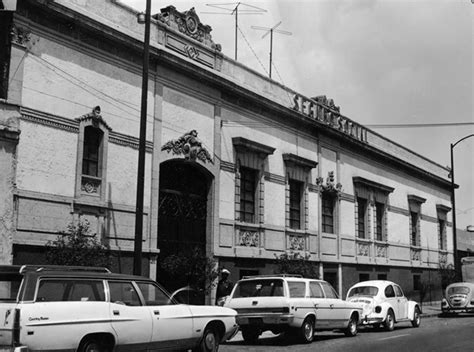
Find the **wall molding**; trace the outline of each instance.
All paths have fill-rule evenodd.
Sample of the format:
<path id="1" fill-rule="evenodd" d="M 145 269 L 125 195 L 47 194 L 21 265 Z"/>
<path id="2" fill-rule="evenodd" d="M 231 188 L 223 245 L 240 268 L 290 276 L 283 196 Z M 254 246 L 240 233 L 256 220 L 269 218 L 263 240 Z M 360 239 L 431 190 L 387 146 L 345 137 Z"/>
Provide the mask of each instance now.
<path id="1" fill-rule="evenodd" d="M 61 116 L 47 113 L 25 107 L 21 107 L 21 119 L 27 121 L 69 132 L 79 134 L 79 123 L 78 121 Z M 117 132 L 112 130 L 109 135 L 109 142 L 117 145 L 129 147 L 138 150 L 139 146 L 139 138 Z M 149 141 L 146 141 L 146 152 L 151 153 L 153 152 L 153 142 Z"/>

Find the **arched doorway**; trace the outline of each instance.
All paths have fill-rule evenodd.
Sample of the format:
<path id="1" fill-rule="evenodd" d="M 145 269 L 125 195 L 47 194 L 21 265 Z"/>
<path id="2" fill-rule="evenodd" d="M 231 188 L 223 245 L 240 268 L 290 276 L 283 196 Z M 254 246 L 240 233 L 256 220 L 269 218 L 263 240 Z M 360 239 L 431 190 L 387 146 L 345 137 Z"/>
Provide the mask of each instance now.
<path id="1" fill-rule="evenodd" d="M 157 272 L 157 280 L 170 291 L 186 286 L 190 284 L 184 275 L 176 275 L 162 268 L 180 264 L 198 251 L 205 256 L 206 245 L 207 211 L 208 206 L 207 202 L 212 176 L 202 166 L 195 162 L 182 160 L 172 160 L 160 164 L 160 189 L 158 223 L 158 247 L 160 251 Z M 162 264 L 166 261 L 166 265 Z"/>

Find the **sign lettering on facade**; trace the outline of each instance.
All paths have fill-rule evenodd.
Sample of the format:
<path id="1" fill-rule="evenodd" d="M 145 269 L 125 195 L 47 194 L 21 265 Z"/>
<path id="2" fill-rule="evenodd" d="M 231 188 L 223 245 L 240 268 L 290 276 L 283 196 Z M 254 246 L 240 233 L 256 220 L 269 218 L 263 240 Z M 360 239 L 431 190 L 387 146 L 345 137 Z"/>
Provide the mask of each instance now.
<path id="1" fill-rule="evenodd" d="M 324 96 L 309 99 L 297 94 L 293 95 L 293 104 L 292 109 L 310 118 L 325 124 L 346 134 L 363 142 L 367 142 L 367 129 L 361 125 L 356 123 L 340 114 L 339 109 L 334 103 L 332 99 L 328 99 Z"/>

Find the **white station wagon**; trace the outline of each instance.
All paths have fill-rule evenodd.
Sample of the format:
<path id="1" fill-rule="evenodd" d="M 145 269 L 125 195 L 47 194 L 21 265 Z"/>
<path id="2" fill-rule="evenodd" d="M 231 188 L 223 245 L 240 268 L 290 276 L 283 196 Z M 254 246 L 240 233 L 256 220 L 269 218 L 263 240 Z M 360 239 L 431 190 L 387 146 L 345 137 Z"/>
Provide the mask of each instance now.
<path id="1" fill-rule="evenodd" d="M 257 276 L 245 277 L 236 284 L 231 294 L 223 305 L 234 309 L 238 312 L 237 319 L 245 342 L 255 342 L 263 331 L 269 330 L 276 334 L 283 332 L 295 332 L 304 343 L 309 343 L 313 340 L 315 330 L 342 330 L 346 336 L 355 336 L 357 332 L 357 326 L 362 315 L 362 308 L 357 304 L 346 302 L 338 298 L 337 294 L 330 284 L 325 281 L 285 275 L 274 275 L 268 276 L 263 275 Z"/>
<path id="2" fill-rule="evenodd" d="M 76 267 L 26 266 L 21 268 L 13 266 L 0 266 L 0 351 L 24 352 L 29 351 L 65 351 L 94 352 L 162 350 L 171 351 L 191 349 L 202 352 L 217 352 L 220 343 L 232 337 L 237 332 L 236 313 L 233 309 L 211 306 L 198 306 L 179 304 L 159 285 L 154 281 L 144 277 L 111 273 L 108 269 Z"/>
<path id="3" fill-rule="evenodd" d="M 362 319 L 362 323 L 376 327 L 382 326 L 388 331 L 393 331 L 395 323 L 406 321 L 410 321 L 413 327 L 419 327 L 421 319 L 420 316 L 421 310 L 417 302 L 406 299 L 400 286 L 390 281 L 380 280 L 373 280 L 357 283 L 348 290 L 346 301 L 354 303 L 358 303 L 363 308 Z"/>

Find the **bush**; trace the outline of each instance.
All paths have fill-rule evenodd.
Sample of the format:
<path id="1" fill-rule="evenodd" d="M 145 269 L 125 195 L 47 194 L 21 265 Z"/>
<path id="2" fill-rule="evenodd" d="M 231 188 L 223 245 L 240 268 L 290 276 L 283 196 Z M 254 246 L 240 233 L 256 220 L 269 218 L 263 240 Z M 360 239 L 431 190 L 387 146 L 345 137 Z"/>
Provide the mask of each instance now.
<path id="1" fill-rule="evenodd" d="M 67 231 L 61 232 L 54 241 L 48 241 L 46 245 L 46 259 L 48 264 L 57 265 L 80 266 L 92 266 L 109 267 L 111 260 L 110 250 L 96 239 L 95 235 L 90 235 L 90 223 L 86 220 L 79 220 L 77 225 L 72 221 L 67 227 Z"/>
<path id="2" fill-rule="evenodd" d="M 289 253 L 285 253 L 280 255 L 276 260 L 278 271 L 276 274 L 297 274 L 301 275 L 306 278 L 319 279 L 319 268 L 318 264 L 309 260 L 309 255 L 302 256 L 302 255 L 296 252 L 291 252 Z"/>
<path id="3" fill-rule="evenodd" d="M 208 258 L 203 250 L 198 247 L 195 247 L 191 249 L 181 251 L 177 253 L 168 255 L 161 260 L 160 263 L 161 272 L 166 275 L 168 279 L 174 278 L 174 287 L 169 287 L 169 289 L 175 289 L 184 284 L 208 294 L 216 284 L 216 280 L 218 276 L 216 261 L 214 258 Z"/>

